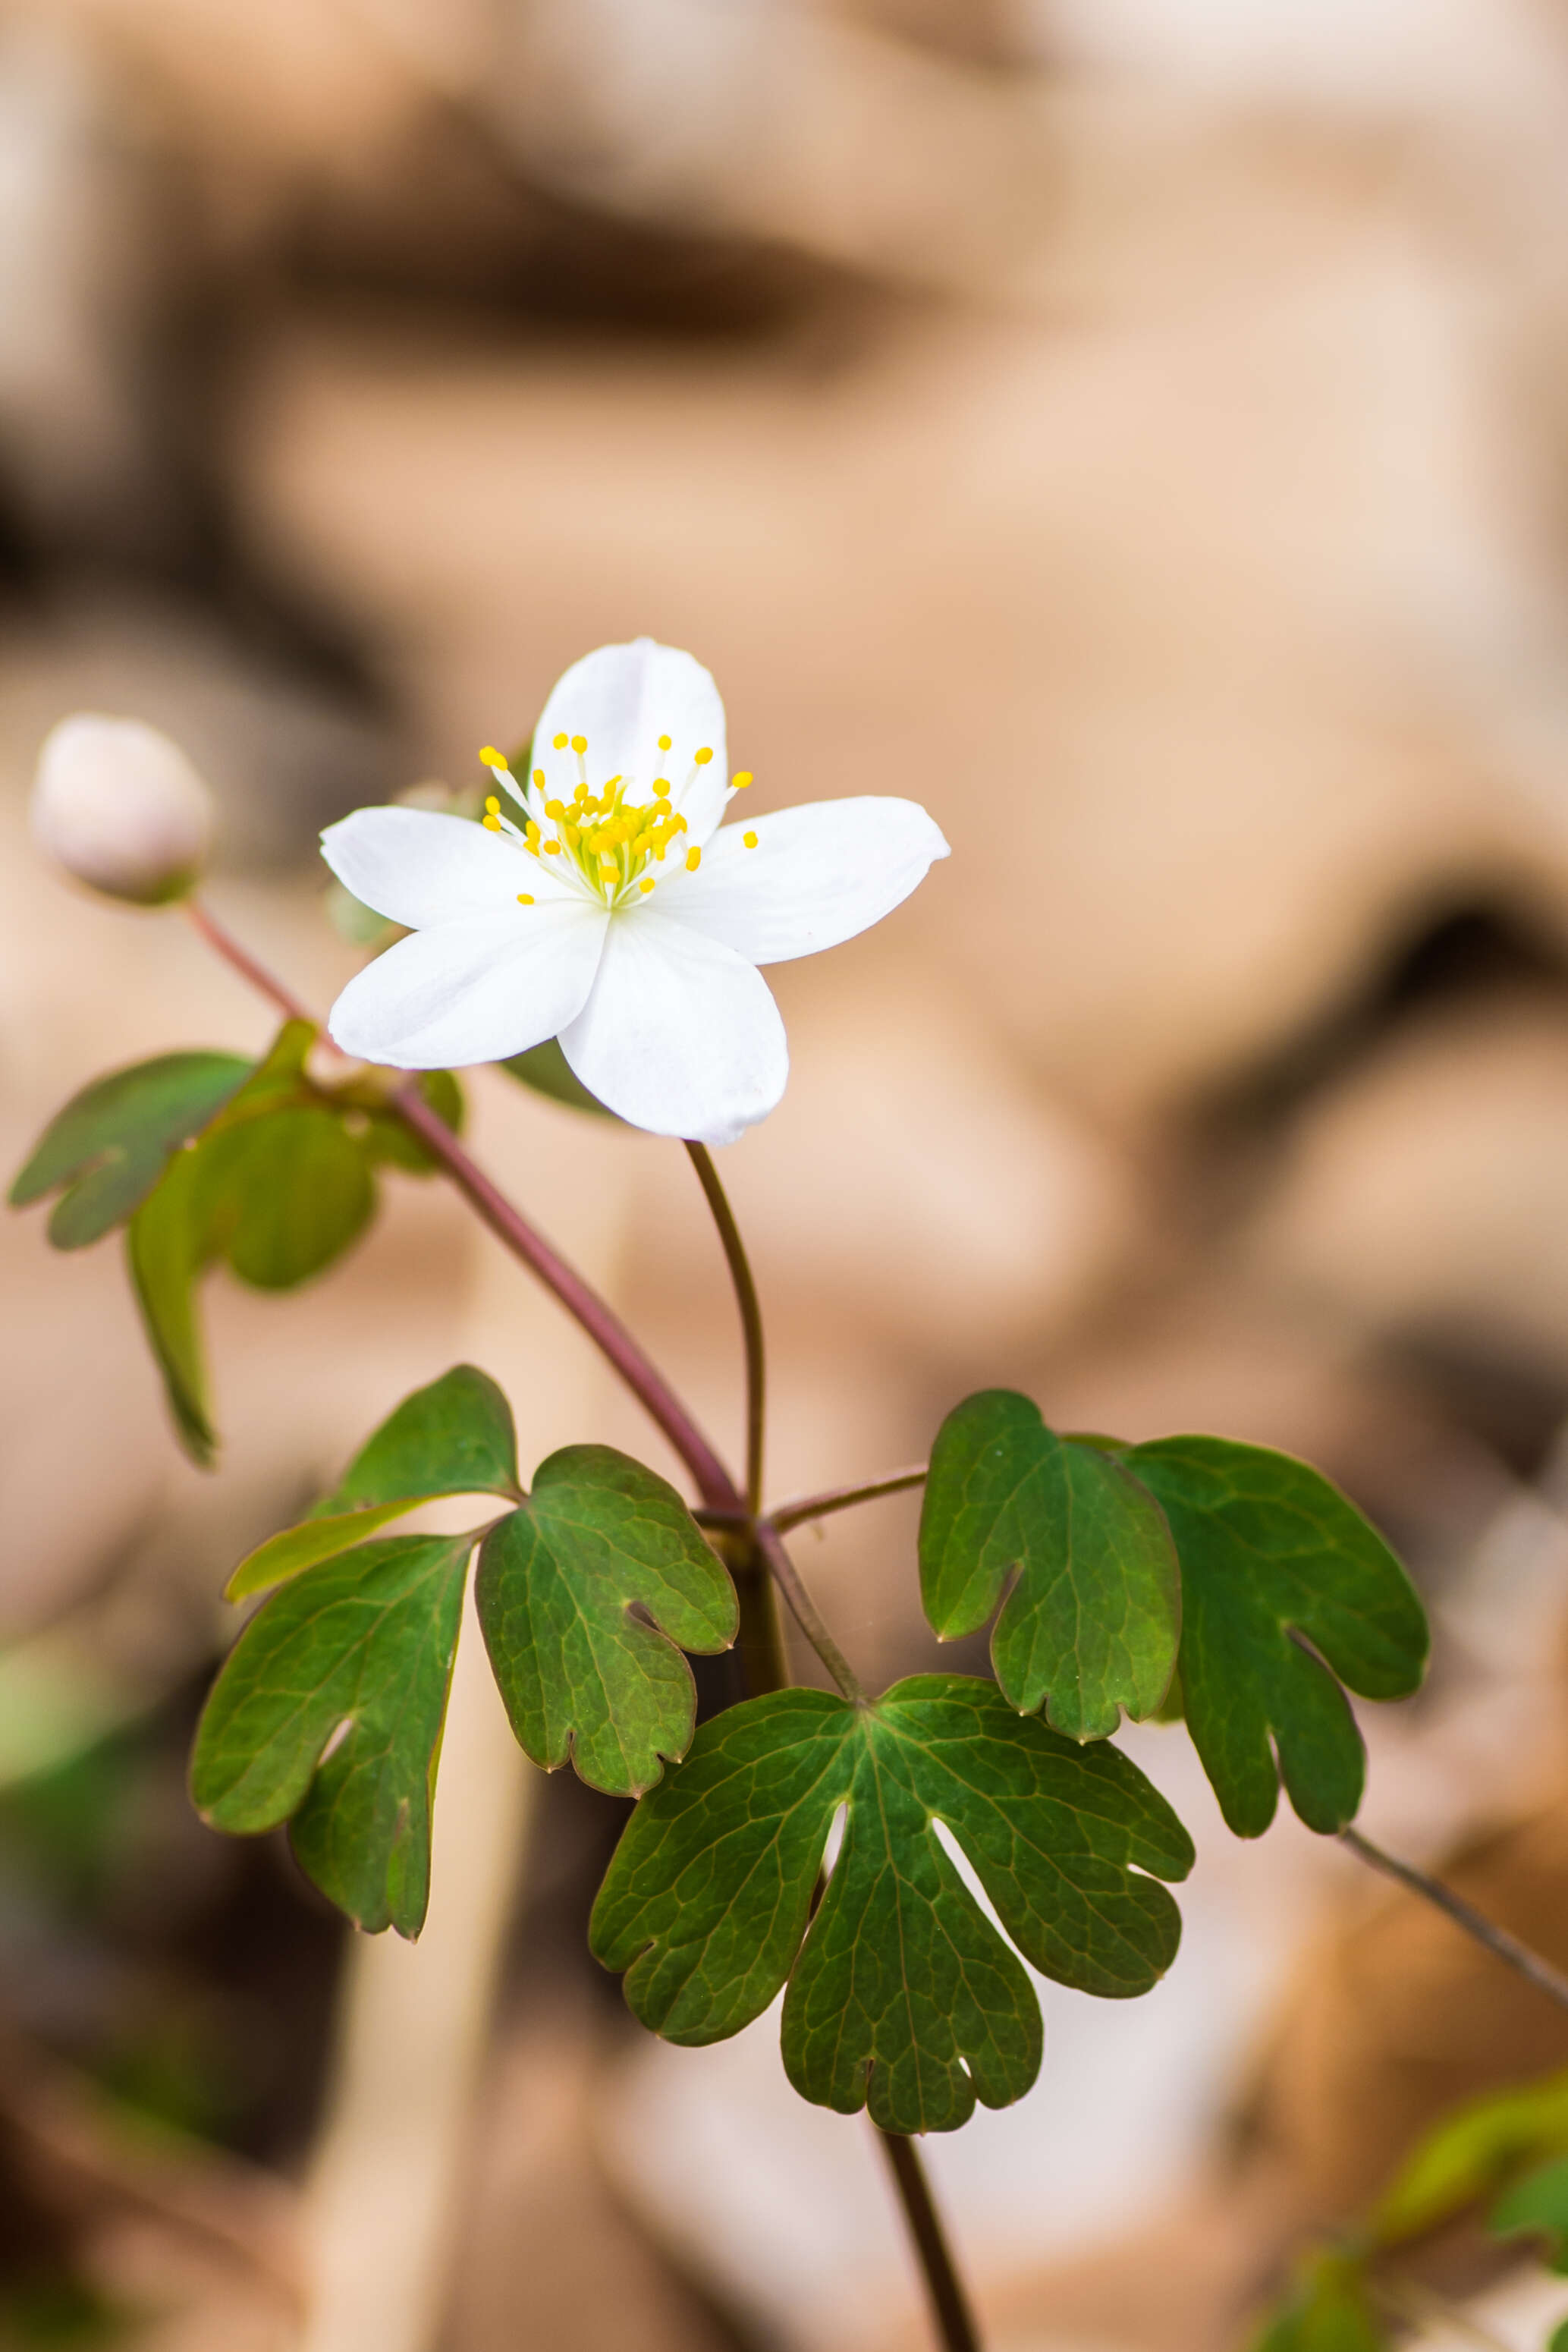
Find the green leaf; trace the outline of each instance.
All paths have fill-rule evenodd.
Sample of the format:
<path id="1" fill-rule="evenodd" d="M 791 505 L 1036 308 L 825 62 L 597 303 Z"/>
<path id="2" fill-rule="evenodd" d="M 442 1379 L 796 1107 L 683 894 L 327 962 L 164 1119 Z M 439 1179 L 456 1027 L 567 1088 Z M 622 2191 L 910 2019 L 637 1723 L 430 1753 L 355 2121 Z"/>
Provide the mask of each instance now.
<path id="1" fill-rule="evenodd" d="M 1113 1999 L 1146 1992 L 1174 1958 L 1181 1926 L 1174 1901 L 1154 1878 L 1181 1879 L 1194 1858 L 1185 1829 L 1135 1767 L 1109 1744 L 1083 1748 L 1017 1714 L 991 1683 L 946 1675 L 908 1678 L 869 1706 L 812 1690 L 788 1689 L 734 1706 L 699 1728 L 689 1756 L 640 1802 L 614 1856 L 593 1912 L 590 1944 L 606 1968 L 625 1970 L 626 1999 L 645 2025 L 678 2044 L 704 2044 L 732 2035 L 763 2011 L 788 1979 L 781 2039 L 787 2073 L 804 2097 L 847 2113 L 866 2105 L 883 2128 L 901 2133 L 956 2128 L 979 2101 L 1003 2106 L 1029 2090 L 1040 2066 L 1041 2031 L 1036 1998 L 1018 1957 L 987 1920 L 936 1832 L 940 1821 L 963 1847 L 1011 1941 L 1033 1967 L 1059 1981 Z M 844 1843 L 814 1918 L 810 1907 L 831 1823 L 840 1805 L 849 1808 Z"/>
<path id="2" fill-rule="evenodd" d="M 198 1265 L 224 1255 L 237 1276 L 255 1287 L 269 1290 L 291 1289 L 322 1270 L 353 1244 L 371 1219 L 377 1204 L 374 1181 L 365 1150 L 346 1128 L 342 1114 L 323 1105 L 282 1108 L 214 1134 L 199 1146 L 196 1200 Z"/>
<path id="3" fill-rule="evenodd" d="M 486 1535 L 481 1549 L 476 1599 L 489 1655 L 517 1739 L 536 1764 L 551 1770 L 570 1758 L 583 1780 L 615 1794 L 635 1794 L 659 1780 L 662 1762 L 685 1754 L 695 1726 L 695 1689 L 681 1648 L 708 1654 L 730 1646 L 738 1625 L 734 1586 L 674 1488 L 635 1461 L 606 1446 L 579 1445 L 559 1451 L 542 1463 L 522 1507 Z"/>
<path id="4" fill-rule="evenodd" d="M 923 1603 L 932 1628 L 943 1641 L 973 1633 L 989 1618 L 1013 1571 L 1018 1570 L 993 1632 L 990 1654 L 998 1680 L 1015 1708 L 1032 1715 L 1042 1704 L 1051 1727 L 1076 1739 L 1102 1738 L 1116 1730 L 1123 1706 L 1134 1720 L 1156 1713 L 1171 1682 L 1180 1633 L 1180 1580 L 1175 1547 L 1159 1505 L 1110 1452 L 1056 1436 L 1028 1397 L 993 1390 L 970 1397 L 946 1417 L 933 1449 L 921 1517 L 919 1549 Z"/>
<path id="5" fill-rule="evenodd" d="M 1547 2347 L 1547 2352 L 1568 2352 L 1568 2319 L 1564 2319 L 1553 2332 Z"/>
<path id="6" fill-rule="evenodd" d="M 1350 1502 L 1318 1472 L 1284 1454 L 1208 1436 L 1182 1436 L 1129 1449 L 1122 1458 L 1164 1508 L 1181 1561 L 1184 1612 L 1179 1669 L 1187 1725 L 1228 1826 L 1239 1836 L 1257 1836 L 1272 1822 L 1281 1778 L 1297 1814 L 1315 1832 L 1335 1833 L 1354 1816 L 1363 1792 L 1365 1753 L 1341 1683 L 1370 1699 L 1402 1697 L 1419 1686 L 1429 1636 L 1422 1605 L 1393 1552 Z"/>
<path id="7" fill-rule="evenodd" d="M 515 1497 L 518 1493 L 515 1435 L 510 1408 L 497 1384 L 473 1366 L 459 1365 L 435 1381 L 410 1394 L 371 1436 L 335 1488 L 313 1507 L 304 1523 L 275 1536 L 244 1559 L 230 1579 L 225 1593 L 232 1601 L 264 1590 L 351 1547 L 378 1528 L 423 1503 L 444 1496 L 491 1493 Z"/>
<path id="8" fill-rule="evenodd" d="M 217 1450 L 204 1345 L 196 1310 L 194 1282 L 200 1269 L 199 1223 L 194 1205 L 197 1171 L 195 1153 L 181 1153 L 129 1223 L 126 1239 L 128 1270 L 149 1343 L 163 1379 L 168 1404 L 183 1445 L 199 1465 L 209 1466 Z"/>
<path id="9" fill-rule="evenodd" d="M 1288 2301 L 1257 2341 L 1255 2352 L 1384 2352 L 1389 2340 L 1369 2301 L 1361 2264 L 1353 2257 L 1332 2253 L 1317 2257 Z"/>
<path id="10" fill-rule="evenodd" d="M 1527 2168 L 1568 2153 L 1568 2072 L 1561 2072 L 1534 2084 L 1483 2094 L 1441 2121 L 1410 2153 L 1375 2210 L 1368 2226 L 1371 2242 L 1385 2249 L 1440 2227 L 1477 2201 L 1494 2195 Z"/>
<path id="11" fill-rule="evenodd" d="M 423 1142 L 382 1100 L 366 1099 L 364 1137 L 366 1150 L 373 1164 L 393 1166 L 405 1173 L 422 1176 L 434 1172 L 439 1164 Z M 438 1118 L 455 1134 L 461 1133 L 465 1114 L 460 1086 L 451 1071 L 433 1070 L 418 1074 L 419 1091 Z M 334 1090 L 333 1100 L 351 1103 L 358 1101 L 362 1081 Z"/>
<path id="12" fill-rule="evenodd" d="M 1547 2266 L 1561 2274 L 1568 2273 L 1568 2158 L 1563 2158 L 1517 2182 L 1498 2202 L 1489 2217 L 1489 2226 L 1493 2235 L 1507 2237 L 1529 2233 L 1547 2240 Z"/>
<path id="13" fill-rule="evenodd" d="M 267 1601 L 245 1629 L 214 1687 L 198 1728 L 190 1780 L 193 1801 L 210 1825 L 233 1833 L 257 1833 L 288 1819 L 296 1857 L 315 1884 L 367 1932 L 393 1925 L 405 1937 L 417 1936 L 427 1910 L 434 1781 L 456 1645 L 471 1534 L 455 1538 L 401 1537 L 370 1542 L 298 1578 Z"/>
<path id="14" fill-rule="evenodd" d="M 551 1039 L 501 1062 L 499 1066 L 530 1089 L 559 1104 L 612 1119 L 617 1118 L 583 1086 L 571 1069 L 557 1039 Z"/>
<path id="15" fill-rule="evenodd" d="M 47 1227 L 50 1243 L 63 1251 L 86 1246 L 128 1219 L 155 1185 L 173 1154 L 201 1131 L 245 1082 L 255 1066 L 242 1057 L 213 1051 L 169 1054 L 104 1076 L 78 1093 L 53 1119 L 9 1191 L 12 1205 L 24 1206 L 63 1186 Z"/>

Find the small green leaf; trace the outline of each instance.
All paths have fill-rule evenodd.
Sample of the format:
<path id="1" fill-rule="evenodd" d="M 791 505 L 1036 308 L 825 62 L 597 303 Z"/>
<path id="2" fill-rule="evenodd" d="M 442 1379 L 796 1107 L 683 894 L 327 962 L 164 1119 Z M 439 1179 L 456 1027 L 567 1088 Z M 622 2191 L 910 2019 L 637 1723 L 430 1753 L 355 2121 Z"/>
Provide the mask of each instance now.
<path id="1" fill-rule="evenodd" d="M 1568 2273 L 1568 2158 L 1563 2158 L 1519 2180 L 1497 2203 L 1488 2220 L 1491 2232 L 1500 2238 L 1530 2233 L 1547 2240 L 1545 2257 L 1549 2268 L 1561 2274 Z"/>
<path id="2" fill-rule="evenodd" d="M 1534 2084 L 1483 2094 L 1440 2121 L 1411 2152 L 1376 2207 L 1367 2228 L 1372 2243 L 1381 2248 L 1392 2247 L 1441 2226 L 1472 2204 L 1494 2195 L 1527 2168 L 1568 2153 L 1568 2072 L 1560 2072 Z"/>
<path id="3" fill-rule="evenodd" d="M 417 1937 L 428 1904 L 433 1786 L 455 1652 L 471 1534 L 454 1538 L 401 1537 L 369 1542 L 298 1578 L 267 1601 L 246 1627 L 214 1685 L 198 1727 L 191 1777 L 193 1801 L 212 1826 L 234 1833 L 257 1833 L 288 1819 L 295 1853 L 313 1882 L 361 1927 L 372 1933 L 392 1924 L 404 1937 Z"/>
<path id="4" fill-rule="evenodd" d="M 662 1761 L 685 1754 L 695 1725 L 695 1687 L 681 1649 L 709 1654 L 728 1648 L 737 1630 L 738 1608 L 733 1584 L 674 1488 L 635 1461 L 606 1446 L 582 1445 L 559 1450 L 540 1465 L 524 1505 L 487 1534 L 481 1549 L 476 1600 L 490 1659 L 517 1739 L 535 1763 L 552 1770 L 570 1758 L 583 1780 L 614 1794 L 635 1794 L 659 1780 Z"/>
<path id="5" fill-rule="evenodd" d="M 1281 1779 L 1301 1821 L 1322 1833 L 1337 1833 L 1357 1811 L 1364 1781 L 1364 1750 L 1341 1683 L 1367 1698 L 1405 1696 L 1419 1685 L 1429 1645 L 1425 1612 L 1396 1558 L 1360 1513 L 1321 1474 L 1287 1455 L 1209 1436 L 1181 1436 L 1129 1449 L 1122 1458 L 1166 1511 L 1180 1555 L 1184 1612 L 1179 1669 L 1187 1726 L 1228 1825 L 1239 1836 L 1259 1836 L 1274 1818 Z"/>
<path id="6" fill-rule="evenodd" d="M 1568 2352 L 1568 2319 L 1564 2319 L 1554 2330 L 1547 2347 L 1547 2352 Z"/>
<path id="7" fill-rule="evenodd" d="M 382 1101 L 366 1100 L 365 1150 L 374 1164 L 392 1166 L 406 1173 L 422 1176 L 434 1172 L 439 1164 L 421 1138 Z M 459 1083 L 450 1071 L 434 1070 L 418 1074 L 419 1089 L 428 1106 L 454 1134 L 462 1133 L 465 1108 Z M 358 1098 L 354 1086 L 334 1090 L 333 1100 L 351 1102 Z"/>
<path id="8" fill-rule="evenodd" d="M 209 1466 L 217 1451 L 204 1348 L 193 1287 L 201 1262 L 199 1221 L 194 1205 L 197 1172 L 195 1152 L 179 1154 L 128 1225 L 126 1239 L 128 1270 L 149 1343 L 161 1371 L 171 1412 L 184 1448 L 201 1466 Z"/>
<path id="9" fill-rule="evenodd" d="M 64 1186 L 47 1229 L 53 1246 L 65 1250 L 83 1247 L 126 1221 L 155 1185 L 173 1154 L 201 1131 L 247 1079 L 255 1066 L 241 1057 L 215 1052 L 172 1053 L 107 1076 L 80 1091 L 56 1116 L 11 1187 L 11 1204 L 20 1207 Z"/>
<path id="10" fill-rule="evenodd" d="M 1040 2061 L 1038 2002 L 1016 1954 L 987 1921 L 936 1832 L 940 1821 L 963 1847 L 1012 1942 L 1034 1968 L 1063 1983 L 1113 1999 L 1146 1992 L 1174 1958 L 1181 1927 L 1175 1903 L 1155 1878 L 1181 1879 L 1193 1861 L 1186 1832 L 1134 1766 L 1109 1744 L 1083 1748 L 1015 1713 L 989 1682 L 938 1675 L 904 1680 L 869 1707 L 810 1689 L 782 1691 L 734 1706 L 700 1728 L 688 1757 L 641 1801 L 622 1839 L 594 1909 L 590 1944 L 606 1968 L 626 1970 L 626 1999 L 645 2025 L 678 2044 L 723 2040 L 759 2015 L 788 1979 L 781 2038 L 787 2072 L 804 2097 L 847 2113 L 868 2105 L 874 2122 L 898 2134 L 956 2128 L 980 2102 L 1003 2106 L 1030 2088 Z M 844 1843 L 814 1918 L 810 1907 L 831 1823 L 841 1804 L 849 1809 Z"/>
<path id="11" fill-rule="evenodd" d="M 1028 1398 L 1005 1390 L 971 1396 L 946 1417 L 933 1449 L 921 1519 L 919 1548 L 923 1603 L 931 1627 L 943 1641 L 973 1633 L 991 1615 L 1013 1570 L 1019 1570 L 992 1633 L 991 1659 L 998 1682 L 1015 1708 L 1032 1715 L 1043 1704 L 1051 1727 L 1074 1739 L 1103 1738 L 1116 1730 L 1123 1706 L 1134 1720 L 1155 1713 L 1171 1682 L 1180 1632 L 1180 1580 L 1175 1547 L 1159 1505 L 1110 1452 L 1057 1437 Z"/>
<path id="12" fill-rule="evenodd" d="M 518 1494 L 515 1436 L 509 1406 L 496 1383 L 474 1367 L 462 1364 L 405 1399 L 364 1444 L 336 1487 L 315 1506 L 304 1523 L 275 1536 L 246 1557 L 232 1575 L 225 1592 L 232 1601 L 266 1589 L 348 1549 L 382 1526 L 436 1496 L 494 1492 L 513 1498 Z"/>
<path id="13" fill-rule="evenodd" d="M 1368 2298 L 1362 2266 L 1354 2257 L 1332 2253 L 1316 2257 L 1285 2305 L 1257 2341 L 1254 2352 L 1384 2352 L 1389 2340 Z"/>
<path id="14" fill-rule="evenodd" d="M 584 1087 L 571 1069 L 557 1039 L 551 1039 L 501 1062 L 499 1066 L 533 1091 L 558 1103 L 611 1119 L 616 1117 Z"/>
<path id="15" fill-rule="evenodd" d="M 199 1146 L 198 1208 L 202 1263 L 222 1255 L 243 1281 L 265 1290 L 291 1289 L 322 1270 L 351 1244 L 369 1223 L 376 1204 L 375 1184 L 365 1150 L 346 1128 L 342 1114 L 323 1105 L 282 1108 L 214 1133 Z"/>

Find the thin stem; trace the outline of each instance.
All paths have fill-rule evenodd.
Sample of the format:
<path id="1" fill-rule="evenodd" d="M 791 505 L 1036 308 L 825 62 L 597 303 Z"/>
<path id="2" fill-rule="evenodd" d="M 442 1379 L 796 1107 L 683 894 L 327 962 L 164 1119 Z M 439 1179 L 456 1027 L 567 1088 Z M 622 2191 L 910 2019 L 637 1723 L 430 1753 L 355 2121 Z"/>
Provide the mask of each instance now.
<path id="1" fill-rule="evenodd" d="M 857 1705 L 864 1702 L 864 1691 L 826 1626 L 788 1553 L 776 1528 L 766 1519 L 756 1524 L 755 1545 L 786 1599 L 801 1631 L 845 1698 Z"/>
<path id="2" fill-rule="evenodd" d="M 925 1482 L 928 1468 L 925 1463 L 894 1473 L 868 1484 L 836 1488 L 803 1497 L 791 1498 L 772 1508 L 767 1517 L 781 1535 L 797 1526 L 871 1501 L 913 1488 Z"/>
<path id="3" fill-rule="evenodd" d="M 742 1501 L 731 1475 L 695 1422 L 615 1312 L 522 1215 L 476 1164 L 424 1098 L 416 1080 L 410 1080 L 389 1097 L 390 1105 L 421 1139 L 490 1229 L 549 1287 L 602 1352 L 662 1430 L 689 1470 L 706 1503 L 719 1511 L 739 1510 Z"/>
<path id="4" fill-rule="evenodd" d="M 1481 1946 L 1559 2004 L 1568 2008 L 1568 1977 L 1506 1930 L 1495 1925 L 1444 1883 L 1389 1854 L 1352 1827 L 1341 1832 L 1341 1842 L 1368 1865 L 1393 1879 L 1437 1907 Z"/>
<path id="5" fill-rule="evenodd" d="M 309 1021 L 316 1026 L 315 1017 L 273 973 L 235 940 L 198 898 L 190 896 L 182 902 L 182 910 L 204 942 L 260 993 L 271 1001 L 287 1018 Z"/>
<path id="6" fill-rule="evenodd" d="M 878 2136 L 889 2163 L 911 2231 L 918 2249 L 933 2314 L 946 2352 L 980 2352 L 980 2338 L 933 2200 L 925 2171 L 909 2137 L 880 2131 Z"/>
<path id="7" fill-rule="evenodd" d="M 766 1370 L 764 1338 L 759 1301 L 744 1244 L 727 1195 L 707 1147 L 687 1139 L 685 1146 L 715 1220 L 732 1279 L 743 1328 L 747 1380 L 747 1453 L 746 1501 L 748 1517 L 755 1517 L 761 1508 L 766 1407 Z"/>

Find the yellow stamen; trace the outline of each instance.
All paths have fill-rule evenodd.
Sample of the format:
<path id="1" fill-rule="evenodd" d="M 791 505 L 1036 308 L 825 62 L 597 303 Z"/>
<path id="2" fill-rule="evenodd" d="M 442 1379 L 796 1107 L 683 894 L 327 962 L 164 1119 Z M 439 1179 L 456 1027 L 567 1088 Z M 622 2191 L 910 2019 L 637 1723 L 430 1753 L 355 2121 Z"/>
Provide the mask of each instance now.
<path id="1" fill-rule="evenodd" d="M 540 768 L 537 768 L 533 771 L 532 781 L 537 787 L 543 789 L 547 781 L 545 772 Z"/>
<path id="2" fill-rule="evenodd" d="M 567 748 L 569 739 L 565 732 L 559 732 L 553 739 L 553 747 L 559 751 Z"/>
<path id="3" fill-rule="evenodd" d="M 653 877 L 645 877 L 639 881 L 639 889 L 642 894 L 648 894 L 653 890 L 655 884 Z"/>
<path id="4" fill-rule="evenodd" d="M 754 782 L 753 772 L 742 771 L 735 773 L 731 780 L 733 788 L 738 791 L 747 789 Z"/>
<path id="5" fill-rule="evenodd" d="M 504 755 L 493 746 L 487 745 L 482 749 L 479 755 L 481 763 L 493 769 L 497 768 L 509 772 L 509 763 Z"/>
<path id="6" fill-rule="evenodd" d="M 672 746 L 672 738 L 666 734 L 662 734 L 657 740 L 657 747 L 662 752 L 668 751 Z"/>
<path id="7" fill-rule="evenodd" d="M 561 851 L 561 843 L 558 840 L 551 840 L 544 844 L 545 855 L 559 855 Z"/>
<path id="8" fill-rule="evenodd" d="M 700 867 L 702 854 L 701 847 L 694 846 L 687 851 L 685 861 L 686 870 L 695 873 Z"/>
<path id="9" fill-rule="evenodd" d="M 496 832 L 502 830 L 500 819 L 497 814 L 486 814 L 482 820 L 482 824 L 485 828 Z"/>
<path id="10" fill-rule="evenodd" d="M 493 794 L 486 797 L 485 807 L 486 813 L 493 815 L 497 815 L 500 811 L 500 803 L 498 798 Z"/>
<path id="11" fill-rule="evenodd" d="M 524 906 L 532 906 L 535 902 L 533 897 L 528 894 L 517 894 L 517 904 Z"/>
<path id="12" fill-rule="evenodd" d="M 758 845 L 758 835 L 755 831 L 747 831 L 743 836 L 743 845 L 749 849 L 754 849 Z"/>
<path id="13" fill-rule="evenodd" d="M 697 751 L 695 755 L 695 765 L 704 766 L 710 763 L 714 755 L 711 748 L 705 747 Z"/>
<path id="14" fill-rule="evenodd" d="M 545 804 L 545 812 L 547 818 L 559 823 L 565 816 L 566 811 L 563 803 L 557 798 L 548 801 Z"/>
<path id="15" fill-rule="evenodd" d="M 580 734 L 573 736 L 570 740 L 571 749 L 580 756 L 586 752 L 587 747 L 587 739 Z"/>

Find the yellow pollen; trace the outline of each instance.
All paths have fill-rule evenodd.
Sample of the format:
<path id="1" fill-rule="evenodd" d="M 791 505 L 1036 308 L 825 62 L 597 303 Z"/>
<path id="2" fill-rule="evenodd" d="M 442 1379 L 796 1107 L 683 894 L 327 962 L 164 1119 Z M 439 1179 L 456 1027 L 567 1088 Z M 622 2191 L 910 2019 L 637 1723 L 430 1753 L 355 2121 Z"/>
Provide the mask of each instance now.
<path id="1" fill-rule="evenodd" d="M 579 755 L 585 753 L 587 749 L 587 739 L 580 734 L 573 736 L 570 740 L 570 748 Z"/>
<path id="2" fill-rule="evenodd" d="M 533 897 L 528 894 L 517 894 L 517 904 L 524 906 L 532 906 L 535 902 Z"/>
<path id="3" fill-rule="evenodd" d="M 500 810 L 500 803 L 498 798 L 493 794 L 486 797 L 485 809 L 488 814 L 498 814 Z"/>
<path id="4" fill-rule="evenodd" d="M 753 831 L 747 831 L 743 836 L 743 842 L 745 846 L 749 849 L 754 849 L 758 845 L 758 835 Z"/>
<path id="5" fill-rule="evenodd" d="M 553 739 L 553 748 L 559 750 L 567 748 L 569 739 L 565 732 L 557 734 Z"/>
<path id="6" fill-rule="evenodd" d="M 509 763 L 502 753 L 493 746 L 487 745 L 481 750 L 479 756 L 482 764 L 491 768 L 499 768 L 509 771 Z"/>
<path id="7" fill-rule="evenodd" d="M 537 844 L 540 836 L 540 827 L 536 820 L 529 818 L 525 821 L 525 835 L 530 845 Z"/>
<path id="8" fill-rule="evenodd" d="M 532 781 L 536 786 L 542 789 L 547 782 L 545 772 L 541 768 L 537 768 L 533 771 Z"/>
<path id="9" fill-rule="evenodd" d="M 561 843 L 558 840 L 551 840 L 544 844 L 545 855 L 559 855 L 561 850 Z"/>
<path id="10" fill-rule="evenodd" d="M 545 813 L 547 817 L 553 821 L 559 822 L 563 819 L 566 814 L 564 805 L 558 798 L 548 801 L 545 804 Z"/>
<path id="11" fill-rule="evenodd" d="M 640 880 L 638 887 L 641 893 L 645 894 L 651 893 L 655 886 L 653 878 L 645 877 Z"/>
<path id="12" fill-rule="evenodd" d="M 695 873 L 700 867 L 702 854 L 700 847 L 695 846 L 688 850 L 685 860 L 686 870 Z"/>
<path id="13" fill-rule="evenodd" d="M 677 814 L 672 818 L 671 823 L 672 827 L 674 832 L 684 832 L 688 829 L 686 821 L 684 815 Z"/>
<path id="14" fill-rule="evenodd" d="M 672 740 L 668 734 L 662 734 L 657 740 L 657 747 L 662 752 L 670 751 L 672 745 Z"/>
<path id="15" fill-rule="evenodd" d="M 736 773 L 731 780 L 733 788 L 737 791 L 746 789 L 754 782 L 753 772 L 742 771 Z"/>
<path id="16" fill-rule="evenodd" d="M 705 747 L 697 751 L 695 755 L 695 762 L 699 766 L 705 766 L 712 761 L 713 753 L 711 748 Z"/>
<path id="17" fill-rule="evenodd" d="M 486 814 L 482 820 L 483 827 L 494 832 L 502 830 L 499 815 L 493 814 Z"/>

